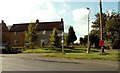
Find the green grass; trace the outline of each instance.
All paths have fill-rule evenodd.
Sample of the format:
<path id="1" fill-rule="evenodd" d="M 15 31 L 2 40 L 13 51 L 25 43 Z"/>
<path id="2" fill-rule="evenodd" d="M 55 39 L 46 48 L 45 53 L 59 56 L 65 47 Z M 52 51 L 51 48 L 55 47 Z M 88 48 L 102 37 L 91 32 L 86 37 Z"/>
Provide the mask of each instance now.
<path id="1" fill-rule="evenodd" d="M 97 52 L 93 53 L 88 53 L 90 54 L 84 53 L 64 53 L 66 54 L 59 53 L 55 53 L 42 55 L 45 57 L 55 57 L 62 58 L 75 59 L 81 59 L 94 60 L 105 60 L 118 61 L 118 54 L 117 53 L 113 53 L 101 54 L 99 52 L 95 53 Z M 120 61 L 120 58 L 119 59 Z"/>
<path id="2" fill-rule="evenodd" d="M 114 50 L 109 50 L 107 51 L 103 54 L 101 54 L 99 49 L 97 49 L 91 48 L 90 54 L 89 52 L 87 55 L 86 50 L 88 49 L 84 48 L 75 48 L 71 49 L 67 48 L 64 49 L 65 54 L 62 54 L 61 52 L 61 48 L 41 48 L 37 49 L 31 49 L 23 51 L 21 52 L 26 53 L 47 53 L 42 55 L 44 57 L 54 57 L 61 58 L 76 59 L 80 59 L 95 60 L 107 60 L 116 61 L 120 60 L 120 58 L 118 58 L 118 55 L 120 55 L 120 51 L 118 54 L 118 51 Z"/>
<path id="3" fill-rule="evenodd" d="M 58 53 L 60 52 L 55 50 L 48 48 L 50 49 L 46 48 L 39 48 L 37 49 L 27 49 L 24 51 L 21 52 L 24 53 Z"/>

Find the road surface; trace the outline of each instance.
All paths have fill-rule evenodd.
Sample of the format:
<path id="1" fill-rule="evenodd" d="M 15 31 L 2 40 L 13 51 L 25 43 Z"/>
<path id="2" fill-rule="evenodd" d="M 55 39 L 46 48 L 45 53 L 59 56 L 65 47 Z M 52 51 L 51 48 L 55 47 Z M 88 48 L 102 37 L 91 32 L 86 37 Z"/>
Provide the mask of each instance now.
<path id="1" fill-rule="evenodd" d="M 110 61 L 106 61 L 90 60 L 78 60 L 58 58 L 51 58 L 41 57 L 41 55 L 39 54 L 4 54 L 0 57 L 2 57 L 2 71 L 118 71 L 118 62 Z"/>

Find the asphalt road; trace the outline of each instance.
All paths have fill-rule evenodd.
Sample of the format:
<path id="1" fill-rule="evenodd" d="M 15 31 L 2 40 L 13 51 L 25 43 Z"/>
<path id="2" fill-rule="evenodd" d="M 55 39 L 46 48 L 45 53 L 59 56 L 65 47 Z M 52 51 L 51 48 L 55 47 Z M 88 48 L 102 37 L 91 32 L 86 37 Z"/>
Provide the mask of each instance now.
<path id="1" fill-rule="evenodd" d="M 90 60 L 79 60 L 67 59 L 53 58 L 49 58 L 41 57 L 41 55 L 39 54 L 4 54 L 0 57 L 2 57 L 2 71 L 118 71 L 118 62 L 110 61 L 106 61 Z"/>

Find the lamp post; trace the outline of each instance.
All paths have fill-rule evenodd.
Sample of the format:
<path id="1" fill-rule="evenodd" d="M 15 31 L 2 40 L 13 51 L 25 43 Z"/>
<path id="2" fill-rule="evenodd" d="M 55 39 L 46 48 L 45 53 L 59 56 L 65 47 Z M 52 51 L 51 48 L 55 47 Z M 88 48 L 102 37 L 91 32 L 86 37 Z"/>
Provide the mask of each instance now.
<path id="1" fill-rule="evenodd" d="M 90 50 L 90 46 L 89 35 L 89 23 L 90 19 L 89 16 L 91 11 L 90 8 L 87 7 L 87 10 L 89 10 L 88 17 L 88 47 L 87 45 L 88 49 L 87 47 L 87 52 L 88 54 Z"/>

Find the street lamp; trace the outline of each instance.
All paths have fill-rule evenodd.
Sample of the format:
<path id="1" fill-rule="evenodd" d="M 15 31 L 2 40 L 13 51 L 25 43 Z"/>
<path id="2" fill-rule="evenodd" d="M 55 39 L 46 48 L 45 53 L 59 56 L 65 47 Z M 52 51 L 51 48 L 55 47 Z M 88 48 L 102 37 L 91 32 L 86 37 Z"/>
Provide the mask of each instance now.
<path id="1" fill-rule="evenodd" d="M 90 46 L 89 37 L 89 23 L 90 19 L 89 16 L 91 11 L 90 8 L 87 7 L 87 10 L 89 10 L 88 17 L 88 45 L 87 52 L 88 54 L 90 50 Z"/>

